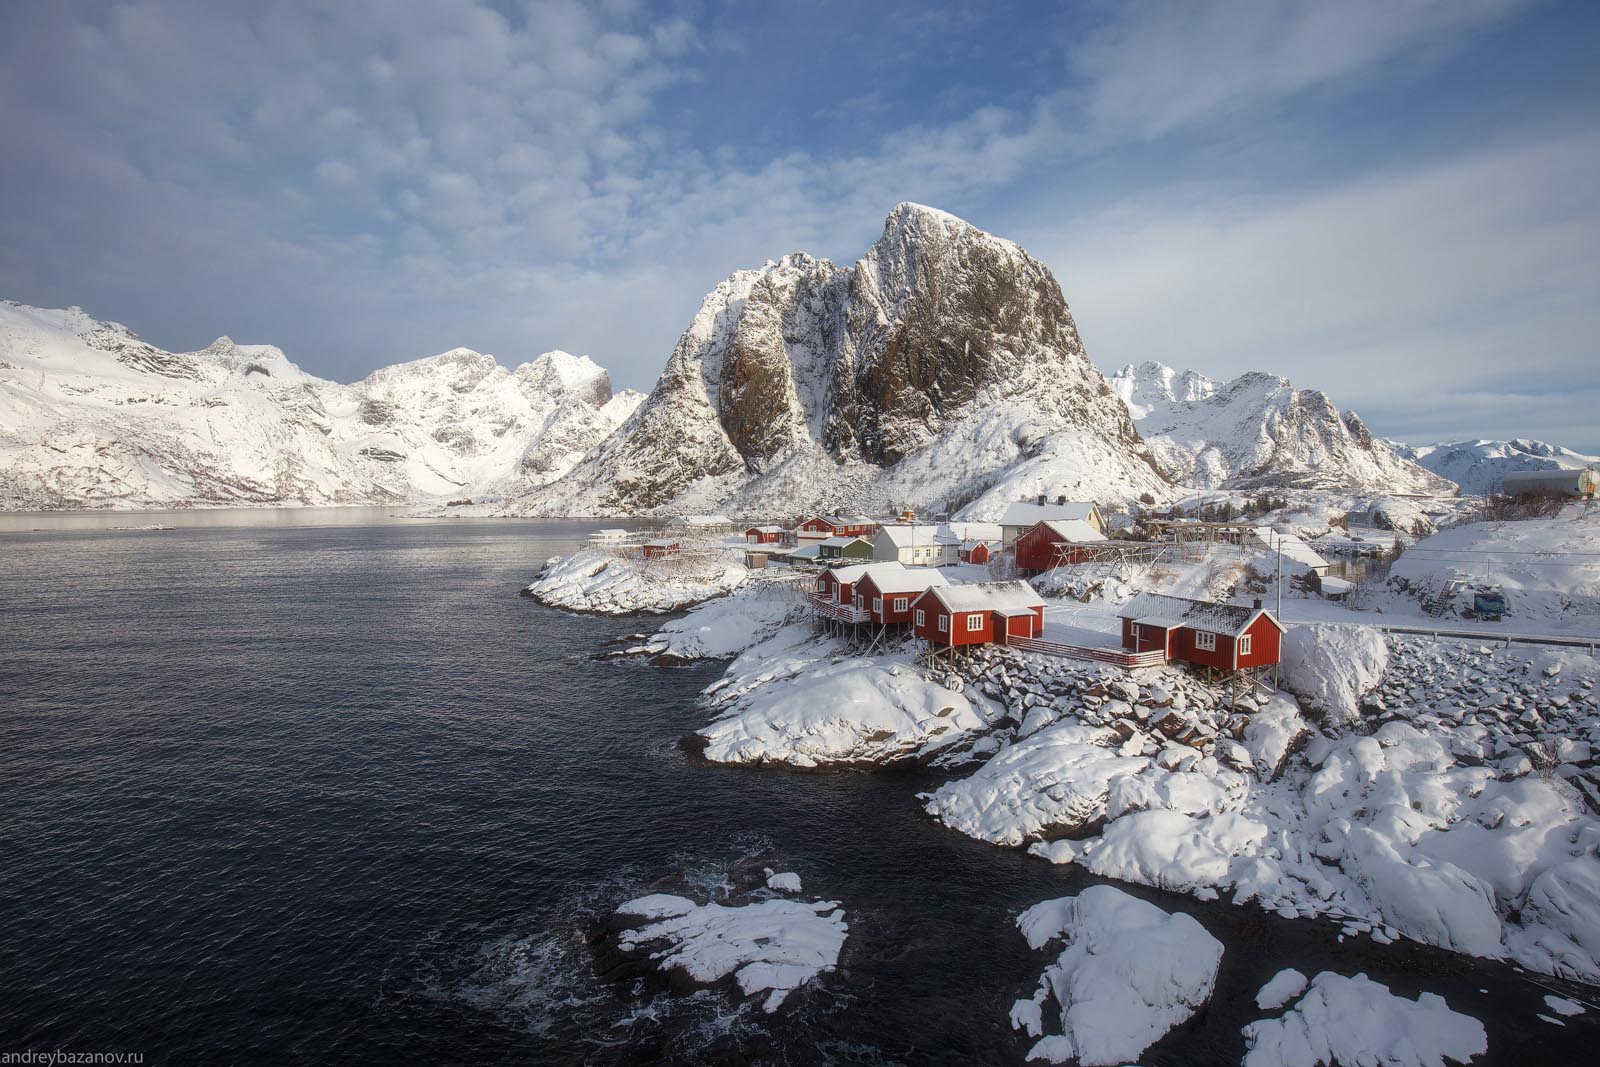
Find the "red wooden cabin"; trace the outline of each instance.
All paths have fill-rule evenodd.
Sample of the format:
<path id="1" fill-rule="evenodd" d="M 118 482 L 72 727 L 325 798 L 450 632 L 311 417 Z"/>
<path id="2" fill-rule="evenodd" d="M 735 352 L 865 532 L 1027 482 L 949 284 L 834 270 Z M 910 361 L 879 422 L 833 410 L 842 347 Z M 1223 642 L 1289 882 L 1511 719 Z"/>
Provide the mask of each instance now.
<path id="1" fill-rule="evenodd" d="M 800 524 L 796 531 L 798 537 L 806 539 L 825 539 L 831 537 L 869 537 L 877 531 L 879 525 L 867 516 L 812 516 Z"/>
<path id="2" fill-rule="evenodd" d="M 783 527 L 775 525 L 764 525 L 747 528 L 744 534 L 746 544 L 781 544 L 786 540 L 787 532 Z"/>
<path id="3" fill-rule="evenodd" d="M 854 587 L 853 604 L 871 612 L 873 620 L 884 625 L 896 625 L 910 622 L 912 618 L 912 604 L 927 588 L 949 584 L 944 575 L 935 568 L 905 568 L 898 571 L 875 568 L 860 578 Z"/>
<path id="4" fill-rule="evenodd" d="M 956 647 L 1005 642 L 1008 638 L 1034 638 L 1042 635 L 1044 603 L 1026 582 L 1007 581 L 931 587 L 913 602 L 913 629 L 917 636 L 939 646 Z"/>
<path id="5" fill-rule="evenodd" d="M 982 565 L 988 564 L 992 557 L 992 549 L 989 543 L 979 541 L 969 541 L 962 544 L 957 555 L 961 562 Z"/>
<path id="6" fill-rule="evenodd" d="M 892 562 L 863 564 L 825 569 L 816 578 L 812 595 L 823 599 L 830 603 L 850 605 L 854 603 L 856 584 L 869 573 L 886 573 L 904 569 L 900 563 Z"/>
<path id="7" fill-rule="evenodd" d="M 1063 564 L 1079 562 L 1088 557 L 1095 543 L 1106 541 L 1105 537 L 1089 523 L 1079 520 L 1052 520 L 1037 523 L 1020 535 L 1015 543 L 1015 556 L 1017 567 L 1024 573 L 1039 573 Z"/>
<path id="8" fill-rule="evenodd" d="M 1169 660 L 1180 660 L 1220 670 L 1244 670 L 1275 665 L 1280 659 L 1282 624 L 1256 601 L 1252 607 L 1218 604 L 1145 592 L 1133 600 L 1121 611 L 1123 646 L 1133 651 L 1162 651 Z"/>
<path id="9" fill-rule="evenodd" d="M 641 547 L 642 558 L 649 559 L 664 558 L 678 555 L 680 551 L 680 543 L 675 540 L 658 540 L 644 543 Z"/>

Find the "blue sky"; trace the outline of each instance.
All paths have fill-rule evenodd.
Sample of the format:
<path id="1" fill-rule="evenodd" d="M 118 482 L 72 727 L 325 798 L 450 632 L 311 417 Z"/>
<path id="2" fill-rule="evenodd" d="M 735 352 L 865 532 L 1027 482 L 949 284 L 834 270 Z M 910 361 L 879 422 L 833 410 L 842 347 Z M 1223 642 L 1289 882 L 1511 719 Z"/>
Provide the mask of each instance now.
<path id="1" fill-rule="evenodd" d="M 1104 370 L 1148 358 L 1222 377 L 1262 368 L 1327 391 L 1384 435 L 1413 439 L 1535 436 L 1599 453 L 1600 337 L 1600 64 L 1600 4 L 1495 0 L 936 5 L 830 3 L 530 4 L 432 0 L 251 4 L 135 0 L 131 2 L 7 4 L 0 16 L 0 296 L 120 320 L 162 347 L 196 349 L 218 335 L 279 346 L 309 371 L 348 381 L 386 363 L 467 345 L 514 364 L 553 347 L 592 354 L 622 384 L 647 389 L 705 292 L 729 272 L 799 248 L 850 263 L 873 241 L 895 202 L 929 202 L 1019 242 L 1056 271 L 1093 358 Z"/>

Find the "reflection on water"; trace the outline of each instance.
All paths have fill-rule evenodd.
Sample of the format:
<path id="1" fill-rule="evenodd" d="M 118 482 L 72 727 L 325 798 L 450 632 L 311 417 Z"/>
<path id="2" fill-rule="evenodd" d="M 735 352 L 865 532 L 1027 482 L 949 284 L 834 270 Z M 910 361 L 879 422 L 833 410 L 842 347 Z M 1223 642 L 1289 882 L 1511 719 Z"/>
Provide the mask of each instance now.
<path id="1" fill-rule="evenodd" d="M 0 541 L 0 849 L 0 1047 L 142 1050 L 150 1063 L 635 1063 L 751 1060 L 764 1063 L 1019 1063 L 1028 1046 L 1006 1024 L 1011 1000 L 1032 993 L 1045 957 L 1028 950 L 1012 923 L 1023 907 L 1089 885 L 1090 876 L 950 834 L 921 814 L 914 797 L 940 780 L 925 772 L 803 774 L 692 763 L 675 744 L 704 719 L 694 697 L 721 667 L 663 670 L 591 660 L 601 642 L 639 629 L 639 621 L 560 615 L 514 594 L 546 557 L 573 549 L 596 523 L 399 519 L 388 509 L 5 516 Z M 679 1001 L 593 979 L 580 935 L 583 918 L 663 885 L 706 884 L 755 853 L 802 874 L 808 893 L 842 901 L 851 930 L 839 971 L 779 1016 L 762 1016 L 718 991 Z M 1579 1018 L 1562 1030 L 1536 1020 L 1544 990 L 1504 967 L 1410 946 L 1338 941 L 1338 927 L 1130 888 L 1198 919 L 1228 946 L 1212 1005 L 1144 1057 L 1143 1063 L 1239 1063 L 1256 990 L 1281 966 L 1362 971 L 1408 995 L 1429 989 L 1489 1023 L 1494 1050 L 1516 1048 L 1546 1063 L 1581 1062 L 1595 1027 Z M 182 528 L 144 533 L 110 529 L 150 522 Z"/>

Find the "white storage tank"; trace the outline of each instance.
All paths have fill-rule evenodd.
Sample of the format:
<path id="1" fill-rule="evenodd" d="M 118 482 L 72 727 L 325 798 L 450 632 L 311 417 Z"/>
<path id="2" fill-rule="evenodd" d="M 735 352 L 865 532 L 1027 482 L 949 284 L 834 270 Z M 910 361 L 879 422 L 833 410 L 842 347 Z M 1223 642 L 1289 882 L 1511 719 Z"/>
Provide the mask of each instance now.
<path id="1" fill-rule="evenodd" d="M 1550 495 L 1577 497 L 1592 497 L 1600 494 L 1600 472 L 1592 467 L 1573 470 L 1551 470 L 1507 473 L 1503 478 L 1503 491 L 1507 496 Z"/>

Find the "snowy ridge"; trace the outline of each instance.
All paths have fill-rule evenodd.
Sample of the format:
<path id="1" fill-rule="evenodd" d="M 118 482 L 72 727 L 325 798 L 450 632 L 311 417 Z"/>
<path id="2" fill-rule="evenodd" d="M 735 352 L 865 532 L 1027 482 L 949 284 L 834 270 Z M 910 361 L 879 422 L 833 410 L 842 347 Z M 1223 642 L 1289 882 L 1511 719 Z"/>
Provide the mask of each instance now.
<path id="1" fill-rule="evenodd" d="M 1321 390 L 1294 389 L 1288 379 L 1253 371 L 1220 385 L 1193 371 L 1178 372 L 1161 364 L 1150 362 L 1125 366 L 1110 379 L 1113 392 L 1122 400 L 1161 466 L 1174 481 L 1202 488 L 1250 489 L 1264 487 L 1347 489 L 1386 493 L 1451 494 L 1455 484 L 1397 453 L 1390 445 L 1375 438 L 1353 411 L 1342 412 Z"/>
<path id="2" fill-rule="evenodd" d="M 1600 464 L 1600 457 L 1584 455 L 1562 447 L 1531 439 L 1516 439 L 1505 441 L 1477 440 L 1414 446 L 1393 442 L 1385 442 L 1400 455 L 1437 474 L 1458 484 L 1464 494 L 1482 495 L 1494 490 L 1507 473 L 1549 470 L 1574 470 Z"/>
<path id="3" fill-rule="evenodd" d="M 515 493 L 561 476 L 633 411 L 638 394 L 612 394 L 609 376 L 589 359 L 554 351 L 510 371 L 486 355 L 465 348 L 381 369 L 359 383 L 343 385 L 305 374 L 274 346 L 236 344 L 225 336 L 197 353 L 172 353 L 157 349 L 118 324 L 94 320 L 80 309 L 44 310 L 3 301 L 0 305 L 0 507 L 11 509 L 184 506 L 234 504 L 360 504 L 401 502 L 482 492 Z"/>

